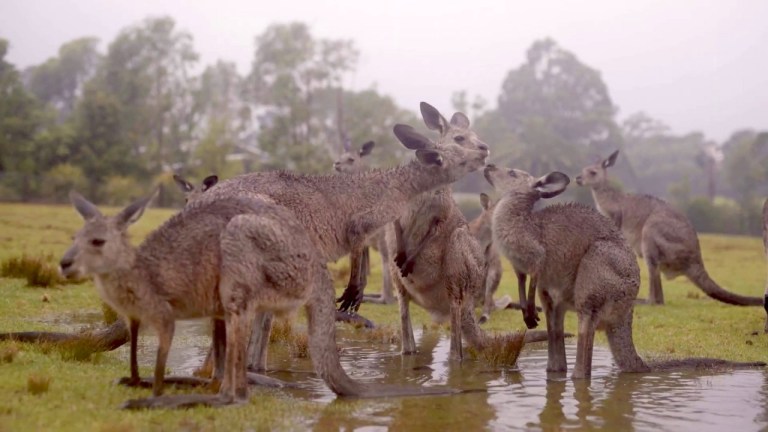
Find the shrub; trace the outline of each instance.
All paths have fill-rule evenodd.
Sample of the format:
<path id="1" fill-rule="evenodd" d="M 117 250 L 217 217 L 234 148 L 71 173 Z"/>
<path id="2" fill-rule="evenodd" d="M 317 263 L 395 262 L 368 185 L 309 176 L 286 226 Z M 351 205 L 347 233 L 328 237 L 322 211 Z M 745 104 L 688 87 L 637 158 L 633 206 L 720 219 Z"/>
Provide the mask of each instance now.
<path id="1" fill-rule="evenodd" d="M 88 182 L 80 167 L 65 163 L 57 165 L 44 174 L 41 189 L 42 196 L 52 201 L 59 203 L 68 202 L 68 194 L 70 190 L 75 190 L 82 191 L 87 187 Z"/>
<path id="2" fill-rule="evenodd" d="M 54 265 L 50 263 L 50 256 L 34 256 L 21 255 L 23 256 L 7 258 L 0 263 L 0 276 L 11 278 L 21 278 L 26 279 L 29 286 L 48 287 L 64 284 L 65 280 L 60 276 L 58 270 Z"/>
<path id="3" fill-rule="evenodd" d="M 51 377 L 44 375 L 40 375 L 34 374 L 29 376 L 28 377 L 27 384 L 27 388 L 28 392 L 34 395 L 38 395 L 47 392 L 49 388 L 51 380 Z"/>
<path id="4" fill-rule="evenodd" d="M 145 191 L 141 184 L 135 179 L 131 177 L 121 176 L 110 176 L 103 187 L 101 193 L 106 204 L 123 206 L 144 195 Z"/>

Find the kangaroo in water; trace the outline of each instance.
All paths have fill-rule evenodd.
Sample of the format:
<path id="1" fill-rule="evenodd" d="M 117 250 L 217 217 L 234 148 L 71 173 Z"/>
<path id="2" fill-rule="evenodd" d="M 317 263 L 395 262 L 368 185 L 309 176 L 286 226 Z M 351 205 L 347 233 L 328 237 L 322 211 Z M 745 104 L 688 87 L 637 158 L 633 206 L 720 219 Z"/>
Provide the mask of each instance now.
<path id="1" fill-rule="evenodd" d="M 384 237 L 384 231 L 380 230 L 369 239 L 363 253 L 362 261 L 363 271 L 363 276 L 367 276 L 370 272 L 369 249 L 371 246 L 380 252 L 382 263 L 382 291 L 381 295 L 371 295 L 365 294 L 363 301 L 372 303 L 389 304 L 394 302 L 394 297 L 390 274 L 388 268 L 389 255 Z M 365 171 L 368 167 L 364 158 L 370 154 L 375 144 L 372 140 L 363 144 L 359 151 L 354 151 L 351 147 L 349 141 L 345 140 L 344 145 L 344 151 L 334 163 L 333 166 L 336 171 L 340 173 L 353 173 Z"/>
<path id="2" fill-rule="evenodd" d="M 637 255 L 645 260 L 648 268 L 650 285 L 649 304 L 664 304 L 661 280 L 661 273 L 670 279 L 683 274 L 711 298 L 728 304 L 744 306 L 760 306 L 764 304 L 764 299 L 739 295 L 725 290 L 710 278 L 704 267 L 697 235 L 688 218 L 661 199 L 647 195 L 629 194 L 622 192 L 608 182 L 607 169 L 615 164 L 618 154 L 618 149 L 606 159 L 594 165 L 587 166 L 576 179 L 577 184 L 591 188 L 598 211 L 610 219 L 618 226 Z"/>
<path id="3" fill-rule="evenodd" d="M 764 362 L 742 363 L 702 358 L 675 360 L 648 365 L 637 354 L 632 337 L 633 306 L 640 284 L 639 269 L 635 257 L 616 226 L 591 208 L 580 204 L 556 204 L 534 212 L 532 207 L 539 199 L 555 197 L 565 190 L 570 180 L 564 173 L 554 172 L 537 179 L 526 172 L 514 169 L 502 169 L 489 164 L 484 171 L 486 179 L 502 195 L 493 214 L 493 234 L 498 246 L 514 267 L 522 291 L 529 276 L 530 280 L 528 298 L 522 297 L 526 324 L 536 326 L 535 295 L 537 289 L 545 313 L 548 333 L 548 353 L 547 372 L 565 372 L 567 368 L 564 341 L 564 317 L 566 310 L 575 310 L 578 316 L 578 332 L 576 361 L 573 378 L 590 377 L 594 334 L 598 328 L 604 329 L 615 361 L 622 372 L 643 372 L 676 368 L 737 367 L 765 366 Z"/>
<path id="4" fill-rule="evenodd" d="M 222 197 L 235 196 L 262 196 L 291 210 L 306 229 L 325 262 L 332 262 L 349 253 L 351 260 L 350 284 L 342 297 L 342 310 L 355 310 L 363 298 L 360 284 L 362 251 L 368 238 L 385 225 L 395 220 L 408 205 L 409 201 L 423 193 L 450 184 L 483 166 L 489 153 L 488 146 L 480 140 L 472 130 L 461 126 L 452 126 L 451 135 L 444 135 L 434 143 L 407 125 L 395 125 L 395 135 L 405 147 L 416 151 L 416 160 L 405 165 L 387 169 L 376 169 L 358 173 L 342 173 L 331 175 L 309 175 L 280 171 L 252 173 L 221 182 L 202 195 L 191 207 Z M 257 346 L 266 347 L 269 325 L 257 325 L 252 340 L 260 341 Z M 256 370 L 265 368 L 265 356 L 259 356 L 255 362 Z M 460 143 L 451 139 L 454 134 L 465 137 Z M 437 110 L 422 101 L 422 110 Z M 266 349 L 257 349 L 254 353 L 264 353 Z"/>

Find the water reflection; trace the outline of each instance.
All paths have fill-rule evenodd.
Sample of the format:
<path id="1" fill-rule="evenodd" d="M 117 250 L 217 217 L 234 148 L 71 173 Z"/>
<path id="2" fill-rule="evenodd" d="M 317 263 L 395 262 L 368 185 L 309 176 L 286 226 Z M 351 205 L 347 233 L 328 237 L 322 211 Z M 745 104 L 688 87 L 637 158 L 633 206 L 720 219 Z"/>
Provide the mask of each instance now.
<path id="1" fill-rule="evenodd" d="M 430 386 L 440 385 L 463 390 L 475 389 L 481 391 L 449 396 L 374 399 L 370 400 L 337 399 L 313 373 L 310 359 L 292 359 L 287 350 L 275 345 L 269 347 L 269 375 L 300 384 L 299 388 L 279 391 L 296 398 L 324 403 L 320 412 L 301 414 L 307 427 L 328 430 L 428 429 L 433 430 L 579 430 L 583 429 L 675 431 L 695 429 L 699 432 L 730 430 L 768 430 L 768 372 L 761 370 L 632 374 L 618 374 L 607 348 L 595 346 L 592 380 L 571 380 L 566 374 L 546 374 L 546 346 L 538 343 L 526 348 L 519 360 L 519 370 L 496 370 L 476 361 L 466 361 L 461 364 L 449 360 L 449 342 L 447 336 L 437 331 L 416 331 L 419 354 L 412 356 L 400 356 L 396 344 L 371 343 L 364 336 L 364 330 L 351 330 L 340 327 L 338 338 L 345 370 L 360 381 Z M 202 362 L 209 342 L 207 323 L 179 324 L 168 365 L 175 374 L 188 374 Z M 154 359 L 154 338 L 146 336 L 142 341 L 142 364 L 150 366 Z M 575 342 L 566 345 L 570 369 L 575 358 Z M 254 389 L 255 398 L 262 392 L 275 391 Z"/>

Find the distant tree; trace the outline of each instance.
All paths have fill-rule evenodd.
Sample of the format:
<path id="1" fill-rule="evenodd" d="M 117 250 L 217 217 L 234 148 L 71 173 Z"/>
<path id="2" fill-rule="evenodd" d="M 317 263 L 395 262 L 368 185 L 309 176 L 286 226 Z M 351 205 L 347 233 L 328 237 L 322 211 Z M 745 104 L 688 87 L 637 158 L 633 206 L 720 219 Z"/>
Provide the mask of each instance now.
<path id="1" fill-rule="evenodd" d="M 42 64 L 28 68 L 24 73 L 28 88 L 40 100 L 53 106 L 59 114 L 59 119 L 64 120 L 73 112 L 77 99 L 81 95 L 84 84 L 93 76 L 98 66 L 101 57 L 97 50 L 99 39 L 91 37 L 85 37 L 68 42 L 61 46 L 57 57 L 52 57 Z"/>
<path id="2" fill-rule="evenodd" d="M 503 83 L 497 110 L 486 112 L 478 123 L 483 137 L 498 146 L 498 150 L 492 149 L 492 159 L 502 162 L 514 160 L 517 165 L 536 173 L 558 170 L 575 173 L 584 162 L 587 154 L 602 154 L 621 147 L 621 135 L 614 119 L 616 108 L 598 71 L 584 64 L 572 53 L 562 48 L 553 39 L 543 39 L 533 43 L 527 52 L 525 63 L 509 72 Z"/>
<path id="3" fill-rule="evenodd" d="M 354 69 L 359 53 L 350 40 L 313 39 L 307 25 L 302 23 L 274 24 L 256 38 L 256 47 L 253 64 L 248 80 L 252 101 L 257 106 L 260 131 L 258 138 L 260 147 L 267 155 L 268 166 L 286 168 L 309 172 L 321 172 L 327 170 L 331 162 L 330 154 L 334 151 L 337 133 L 334 116 L 327 112 L 328 106 L 318 102 L 320 94 L 338 87 L 344 73 Z"/>
<path id="4" fill-rule="evenodd" d="M 14 65 L 6 61 L 9 45 L 8 40 L 0 39 L 0 178 L 5 188 L 16 191 L 18 197 L 25 200 L 31 198 L 35 192 L 39 179 L 39 168 L 36 161 L 37 155 L 37 144 L 35 137 L 43 121 L 43 114 L 39 102 L 24 87 L 19 74 Z"/>

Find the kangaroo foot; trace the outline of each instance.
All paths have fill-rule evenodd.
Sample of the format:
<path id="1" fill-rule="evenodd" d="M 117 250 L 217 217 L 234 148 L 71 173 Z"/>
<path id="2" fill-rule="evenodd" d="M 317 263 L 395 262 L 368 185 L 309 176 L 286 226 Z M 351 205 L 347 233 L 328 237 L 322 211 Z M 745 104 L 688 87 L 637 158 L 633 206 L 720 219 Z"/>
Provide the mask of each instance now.
<path id="1" fill-rule="evenodd" d="M 163 382 L 171 385 L 191 387 L 197 387 L 206 386 L 210 384 L 212 380 L 208 379 L 195 377 L 169 376 L 164 378 Z M 123 377 L 117 380 L 116 384 L 130 387 L 149 388 L 153 388 L 154 378 L 142 378 L 135 380 L 129 377 Z"/>
<path id="2" fill-rule="evenodd" d="M 342 311 L 336 310 L 336 322 L 345 322 L 357 326 L 359 326 L 371 329 L 375 327 L 374 323 L 358 314 L 349 312 Z"/>
<path id="3" fill-rule="evenodd" d="M 365 294 L 363 298 L 363 303 L 384 304 L 391 304 L 395 303 L 395 298 L 385 298 L 384 296 L 377 294 Z"/>
<path id="4" fill-rule="evenodd" d="M 264 375 L 251 372 L 247 372 L 247 379 L 249 384 L 259 386 L 271 388 L 295 388 L 299 386 L 296 384 L 269 377 Z"/>
<path id="5" fill-rule="evenodd" d="M 133 410 L 146 409 L 186 409 L 200 406 L 211 407 L 219 407 L 244 403 L 248 401 L 236 401 L 217 395 L 167 395 L 165 396 L 154 397 L 139 399 L 132 399 L 125 402 L 121 405 L 121 409 Z"/>
<path id="6" fill-rule="evenodd" d="M 524 343 L 546 342 L 548 339 L 548 335 L 546 330 L 528 330 L 525 334 Z M 571 333 L 564 333 L 564 338 L 569 338 L 575 336 Z"/>
<path id="7" fill-rule="evenodd" d="M 469 393 L 481 391 L 486 391 L 483 389 L 459 390 L 447 387 L 415 387 L 391 385 L 378 384 L 369 387 L 361 393 L 358 397 L 365 398 L 390 397 L 419 396 L 452 395 L 463 393 Z"/>

